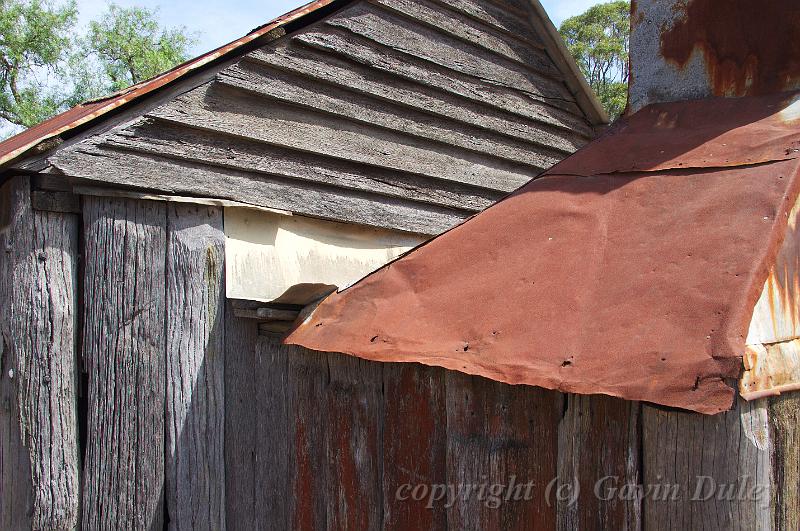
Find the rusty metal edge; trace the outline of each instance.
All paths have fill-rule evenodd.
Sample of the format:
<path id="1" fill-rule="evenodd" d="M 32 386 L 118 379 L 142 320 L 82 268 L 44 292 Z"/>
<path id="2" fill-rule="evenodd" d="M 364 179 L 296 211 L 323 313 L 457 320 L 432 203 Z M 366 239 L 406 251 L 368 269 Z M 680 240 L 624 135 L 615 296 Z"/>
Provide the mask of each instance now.
<path id="1" fill-rule="evenodd" d="M 168 71 L 149 80 L 141 82 L 104 98 L 85 102 L 24 131 L 0 143 L 0 167 L 24 155 L 44 142 L 92 121 L 108 113 L 158 90 L 220 59 L 230 56 L 246 45 L 289 23 L 294 22 L 322 8 L 341 0 L 316 0 L 279 17 L 238 39 L 175 67 Z M 22 143 L 18 146 L 8 149 L 9 145 L 13 146 Z"/>

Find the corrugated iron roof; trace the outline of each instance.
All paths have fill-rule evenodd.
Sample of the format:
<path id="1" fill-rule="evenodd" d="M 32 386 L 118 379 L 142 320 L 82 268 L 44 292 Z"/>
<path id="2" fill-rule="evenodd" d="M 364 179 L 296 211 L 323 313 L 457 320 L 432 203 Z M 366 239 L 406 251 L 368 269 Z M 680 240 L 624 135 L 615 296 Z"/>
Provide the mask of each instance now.
<path id="1" fill-rule="evenodd" d="M 716 99 L 654 105 L 618 123 L 612 131 L 496 205 L 326 300 L 286 338 L 287 343 L 384 362 L 419 362 L 515 384 L 530 384 L 566 392 L 610 395 L 714 414 L 730 408 L 735 393 L 730 379 L 740 376 L 750 317 L 787 229 L 787 218 L 800 193 L 800 92 L 732 100 Z"/>
<path id="2" fill-rule="evenodd" d="M 332 4 L 347 4 L 349 0 L 317 0 L 307 4 L 255 29 L 243 37 L 175 67 L 168 71 L 151 79 L 131 86 L 108 97 L 83 103 L 30 128 L 0 143 L 0 166 L 18 158 L 41 143 L 86 124 L 106 114 L 143 97 L 210 64 L 240 52 L 246 46 L 274 31 Z"/>

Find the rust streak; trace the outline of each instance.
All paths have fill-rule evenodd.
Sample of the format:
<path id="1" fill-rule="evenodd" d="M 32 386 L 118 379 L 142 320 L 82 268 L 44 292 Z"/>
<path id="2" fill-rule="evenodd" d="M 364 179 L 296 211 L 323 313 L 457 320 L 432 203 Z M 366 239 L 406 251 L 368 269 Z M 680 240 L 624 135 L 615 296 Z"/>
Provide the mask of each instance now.
<path id="1" fill-rule="evenodd" d="M 758 95 L 794 89 L 800 85 L 800 11 L 793 0 L 776 0 L 765 2 L 757 2 L 750 0 L 732 0 L 722 3 L 710 0 L 694 0 L 680 6 L 680 18 L 676 24 L 661 35 L 661 52 L 664 58 L 682 68 L 686 67 L 695 53 L 702 53 L 714 96 Z"/>

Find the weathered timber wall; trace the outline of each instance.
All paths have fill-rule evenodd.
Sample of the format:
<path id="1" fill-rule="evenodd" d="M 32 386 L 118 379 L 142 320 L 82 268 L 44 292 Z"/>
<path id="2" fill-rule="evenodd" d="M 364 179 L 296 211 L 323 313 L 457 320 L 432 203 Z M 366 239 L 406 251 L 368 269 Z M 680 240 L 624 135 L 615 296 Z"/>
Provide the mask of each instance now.
<path id="1" fill-rule="evenodd" d="M 27 179 L 12 182 L 16 208 L 11 232 L 2 236 L 1 290 L 0 325 L 3 337 L 0 423 L 1 525 L 10 529 L 514 529 L 797 529 L 800 506 L 798 400 L 792 395 L 751 403 L 740 402 L 734 410 L 714 418 L 604 397 L 572 396 L 525 386 L 513 386 L 417 364 L 382 364 L 282 345 L 278 337 L 259 335 L 257 322 L 236 317 L 224 298 L 222 213 L 215 207 L 84 197 L 82 239 L 77 216 L 31 210 Z M 81 475 L 76 388 L 76 330 L 81 329 L 83 362 L 87 378 L 85 452 Z M 83 256 L 83 290 L 76 289 L 77 256 Z"/>
<path id="2" fill-rule="evenodd" d="M 77 216 L 32 211 L 28 177 L 17 177 L 6 183 L 3 192 L 9 200 L 10 226 L 0 237 L 0 401 L 0 529 L 73 529 L 78 523 L 79 494 L 79 464 L 75 337 L 78 222 Z"/>
<path id="3" fill-rule="evenodd" d="M 166 379 L 166 469 L 167 515 L 170 530 L 220 530 L 225 528 L 225 493 L 224 438 L 225 407 L 224 394 L 225 332 L 224 241 L 222 208 L 195 205 L 173 204 L 167 208 L 167 277 L 166 310 L 167 314 Z"/>
<path id="4" fill-rule="evenodd" d="M 83 354 L 88 378 L 88 442 L 83 482 L 83 526 L 87 529 L 158 529 L 162 527 L 164 512 L 164 494 L 166 366 L 166 231 L 167 215 L 165 203 L 86 197 L 84 204 L 85 269 Z"/>
<path id="5" fill-rule="evenodd" d="M 538 35 L 530 6 L 469 0 L 363 0 L 349 5 L 321 22 L 295 32 L 249 54 L 222 70 L 212 80 L 145 109 L 141 115 L 56 151 L 46 159 L 49 173 L 179 194 L 219 197 L 290 210 L 300 214 L 426 234 L 438 234 L 493 203 L 584 145 L 595 134 Z"/>

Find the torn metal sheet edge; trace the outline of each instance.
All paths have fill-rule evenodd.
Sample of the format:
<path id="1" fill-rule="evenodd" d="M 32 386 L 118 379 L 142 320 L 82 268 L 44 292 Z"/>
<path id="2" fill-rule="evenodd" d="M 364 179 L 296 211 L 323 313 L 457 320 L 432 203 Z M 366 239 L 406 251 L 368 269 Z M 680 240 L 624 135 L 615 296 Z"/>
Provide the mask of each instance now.
<path id="1" fill-rule="evenodd" d="M 286 342 L 318 350 L 336 351 L 378 361 L 413 362 L 439 366 L 514 384 L 521 383 L 586 394 L 606 394 L 633 400 L 642 400 L 705 413 L 716 413 L 726 410 L 733 403 L 734 391 L 725 381 L 732 383 L 741 375 L 747 325 L 788 229 L 786 221 L 798 195 L 797 146 L 800 142 L 800 128 L 796 121 L 774 116 L 796 102 L 796 93 L 738 100 L 734 106 L 718 99 L 658 105 L 659 112 L 641 121 L 640 127 L 649 127 L 665 113 L 670 118 L 665 131 L 649 136 L 650 140 L 670 138 L 668 157 L 658 153 L 647 164 L 661 170 L 628 172 L 614 153 L 626 156 L 639 127 L 620 126 L 616 133 L 597 141 L 552 170 L 543 178 L 536 179 L 501 202 L 375 273 L 349 289 L 330 296 L 286 338 Z M 506 374 L 503 362 L 495 356 L 508 356 L 499 345 L 495 347 L 470 331 L 486 319 L 496 317 L 484 305 L 493 298 L 476 292 L 492 271 L 471 273 L 473 280 L 466 283 L 459 270 L 481 261 L 474 259 L 465 264 L 452 260 L 453 256 L 469 256 L 503 252 L 501 245 L 531 245 L 502 237 L 512 227 L 527 228 L 516 240 L 530 239 L 533 232 L 549 225 L 539 217 L 548 204 L 531 203 L 532 192 L 556 197 L 573 194 L 573 200 L 564 200 L 564 208 L 578 216 L 581 203 L 609 193 L 602 183 L 630 181 L 645 183 L 653 180 L 648 188 L 664 201 L 693 201 L 693 193 L 706 194 L 706 198 L 682 214 L 680 209 L 670 210 L 665 204 L 642 202 L 624 198 L 624 194 L 637 194 L 636 188 L 626 188 L 621 200 L 629 205 L 618 212 L 630 218 L 628 223 L 635 224 L 637 215 L 646 216 L 639 221 L 653 223 L 647 209 L 658 208 L 652 214 L 677 221 L 683 216 L 703 215 L 697 221 L 702 227 L 713 218 L 718 224 L 703 243 L 727 252 L 723 260 L 718 252 L 701 254 L 722 268 L 742 267 L 735 283 L 720 284 L 738 286 L 721 300 L 707 299 L 708 309 L 724 300 L 729 305 L 718 311 L 711 334 L 698 330 L 696 348 L 679 335 L 663 347 L 684 348 L 686 360 L 665 372 L 662 367 L 648 376 L 646 355 L 634 363 L 604 363 L 584 357 L 577 365 L 590 366 L 596 370 L 579 385 L 563 381 L 564 370 L 575 370 L 576 364 L 572 354 L 563 363 L 551 364 L 537 337 L 513 344 L 518 348 L 527 343 L 532 349 L 528 376 Z M 619 239 L 627 244 L 616 251 L 631 254 L 631 247 L 642 249 L 636 256 L 646 260 L 649 247 L 658 245 L 652 234 L 664 237 L 663 231 L 652 232 L 638 245 L 635 238 Z M 554 292 L 531 299 L 524 313 L 546 315 L 558 294 Z M 570 173 L 570 166 L 591 168 L 596 161 L 602 169 L 620 173 L 615 176 L 599 174 L 584 178 L 563 176 L 558 172 Z M 729 130 L 699 131 L 692 129 L 692 120 L 683 118 L 682 113 L 692 114 L 712 123 L 724 121 Z M 455 308 L 439 308 L 443 303 L 430 298 L 448 299 L 453 305 L 466 304 L 458 300 L 465 288 L 470 292 L 473 318 Z M 688 331 L 697 326 L 688 316 L 701 312 L 690 304 L 675 309 L 678 321 Z M 708 275 L 707 267 L 691 271 L 687 269 L 681 282 L 689 289 L 692 283 Z M 457 340 L 470 348 L 470 352 L 446 354 L 445 343 Z M 702 340 L 714 337 L 714 355 L 706 361 Z M 587 314 L 583 326 L 600 326 L 604 318 Z M 492 293 L 507 293 L 513 283 L 508 278 L 503 289 L 483 286 Z M 562 260 L 557 268 L 548 268 L 550 276 L 572 267 Z M 632 298 L 638 298 L 637 287 L 631 285 L 619 287 Z M 749 206 L 750 213 L 745 215 L 732 207 L 731 202 Z M 474 248 L 469 239 L 484 239 L 490 235 L 492 240 Z M 766 185 L 774 187 L 771 198 L 758 196 Z M 680 194 L 679 183 L 700 188 Z M 553 338 L 551 345 L 558 352 L 568 348 Z M 579 270 L 593 255 L 588 247 L 589 256 L 575 263 Z M 492 217 L 501 219 L 501 226 L 489 227 Z M 504 302 L 506 311 L 516 308 L 512 299 Z M 692 379 L 693 385 L 679 381 L 680 374 Z M 571 282 L 580 283 L 585 280 L 576 272 Z M 363 333 L 378 339 L 361 343 Z M 534 210 L 528 210 L 522 198 L 527 197 Z M 521 247 L 516 254 L 530 253 L 530 248 Z M 449 262 L 440 260 L 442 251 L 451 258 Z M 730 167 L 718 168 L 720 160 L 727 161 Z M 738 248 L 745 256 L 729 256 Z M 672 292 L 664 291 L 664 297 L 674 297 L 673 285 Z M 632 214 L 630 207 L 640 208 L 640 214 Z M 504 259 L 515 259 L 514 254 L 504 253 Z M 442 349 L 427 344 L 427 337 Z M 770 223 L 761 229 L 762 217 Z M 614 330 L 614 323 L 607 323 L 607 330 Z M 602 286 L 595 281 L 591 292 Z M 615 167 L 606 167 L 603 161 L 610 161 Z M 746 223 L 742 231 L 733 225 Z M 531 266 L 544 259 L 538 255 Z M 695 168 L 710 163 L 712 168 Z M 590 196 L 591 185 L 598 189 Z M 611 311 L 598 306 L 601 313 Z M 593 350 L 603 352 L 601 345 Z M 677 239 L 675 245 L 686 244 Z M 636 326 L 634 319 L 627 326 Z M 637 150 L 647 150 L 639 144 Z"/>

